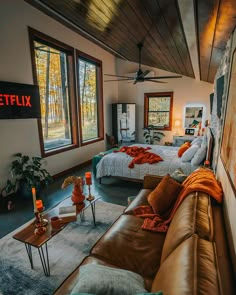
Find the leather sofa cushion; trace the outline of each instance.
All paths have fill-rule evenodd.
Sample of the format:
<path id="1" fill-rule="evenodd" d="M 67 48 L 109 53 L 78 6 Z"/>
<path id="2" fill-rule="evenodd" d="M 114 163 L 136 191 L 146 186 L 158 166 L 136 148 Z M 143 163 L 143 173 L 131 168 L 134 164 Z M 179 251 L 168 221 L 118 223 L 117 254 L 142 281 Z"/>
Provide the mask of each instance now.
<path id="1" fill-rule="evenodd" d="M 162 249 L 166 233 L 156 233 L 144 230 L 141 227 L 143 223 L 143 219 L 135 217 L 131 215 L 122 215 L 94 246 L 91 251 L 91 254 L 121 268 L 133 271 L 144 277 L 148 277 L 153 278 L 158 270 L 160 263 Z"/>
<path id="2" fill-rule="evenodd" d="M 137 195 L 127 208 L 125 209 L 124 214 L 133 214 L 132 210 L 137 207 L 143 205 L 149 205 L 148 200 L 147 202 L 147 197 L 151 192 L 151 190 L 149 189 L 141 189 Z"/>
<path id="3" fill-rule="evenodd" d="M 163 262 L 173 250 L 185 240 L 189 237 L 195 233 L 199 235 L 199 237 L 207 240 L 212 241 L 214 232 L 213 225 L 212 209 L 211 206 L 210 198 L 207 194 L 199 192 L 195 192 L 188 195 L 183 201 L 180 205 L 175 214 L 171 222 L 167 233 L 165 242 L 163 248 L 161 262 Z"/>
<path id="4" fill-rule="evenodd" d="M 173 295 L 206 294 L 210 295 L 227 294 L 225 293 L 221 293 L 220 281 L 218 275 L 217 263 L 215 254 L 214 245 L 213 243 L 200 238 L 196 235 L 193 235 L 177 247 L 168 257 L 161 266 L 154 280 L 151 291 L 154 292 L 162 290 L 164 294 Z"/>
<path id="5" fill-rule="evenodd" d="M 214 242 L 216 246 L 216 252 L 219 269 L 222 285 L 222 290 L 227 290 L 227 294 L 236 294 L 236 282 L 235 275 L 236 273 L 233 268 L 236 267 L 235 254 L 233 246 L 233 242 L 230 234 L 229 236 L 230 229 L 227 225 L 227 217 L 224 219 L 223 210 L 222 206 L 218 204 L 213 200 L 211 200 L 212 206 L 213 218 L 215 231 Z"/>

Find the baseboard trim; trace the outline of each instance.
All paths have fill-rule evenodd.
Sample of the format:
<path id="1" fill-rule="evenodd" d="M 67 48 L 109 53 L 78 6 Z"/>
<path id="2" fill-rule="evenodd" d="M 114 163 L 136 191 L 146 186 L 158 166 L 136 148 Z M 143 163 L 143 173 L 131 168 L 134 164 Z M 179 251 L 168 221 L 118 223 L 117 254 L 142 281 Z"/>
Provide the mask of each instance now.
<path id="1" fill-rule="evenodd" d="M 68 169 L 58 173 L 52 176 L 54 180 L 55 180 L 65 175 L 65 174 L 69 174 L 68 173 L 73 171 L 74 170 L 82 168 L 85 166 L 86 166 L 92 163 L 92 160 L 89 160 L 87 161 L 72 167 Z"/>

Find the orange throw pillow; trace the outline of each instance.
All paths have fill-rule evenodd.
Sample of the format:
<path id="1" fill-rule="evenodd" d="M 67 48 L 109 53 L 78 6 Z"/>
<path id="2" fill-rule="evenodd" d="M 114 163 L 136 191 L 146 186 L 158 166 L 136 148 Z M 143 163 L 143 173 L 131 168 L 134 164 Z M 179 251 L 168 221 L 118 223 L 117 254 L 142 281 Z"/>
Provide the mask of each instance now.
<path id="1" fill-rule="evenodd" d="M 191 146 L 191 143 L 190 142 L 186 142 L 181 146 L 180 147 L 178 151 L 178 157 L 181 157 L 186 150 Z"/>
<path id="2" fill-rule="evenodd" d="M 174 204 L 177 199 L 178 196 L 183 187 L 183 186 L 171 178 L 169 174 L 167 174 L 161 181 L 153 191 L 148 195 L 147 199 L 149 203 L 152 207 L 155 213 L 161 216 L 165 216 L 168 215 Z"/>

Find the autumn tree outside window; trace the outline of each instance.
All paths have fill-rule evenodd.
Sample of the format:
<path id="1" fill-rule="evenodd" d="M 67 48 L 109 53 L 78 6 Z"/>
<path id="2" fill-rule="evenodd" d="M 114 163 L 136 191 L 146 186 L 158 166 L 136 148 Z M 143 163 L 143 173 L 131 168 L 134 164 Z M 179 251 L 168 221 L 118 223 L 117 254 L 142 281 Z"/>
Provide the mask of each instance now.
<path id="1" fill-rule="evenodd" d="M 82 144 L 86 144 L 96 139 L 103 135 L 103 122 L 101 125 L 103 115 L 102 110 L 102 76 L 101 61 L 98 60 L 81 52 L 77 51 L 77 59 L 79 86 L 79 94 L 80 115 L 81 137 Z"/>
<path id="2" fill-rule="evenodd" d="M 102 100 L 101 67 L 102 65 L 100 61 L 94 62 L 93 58 L 89 59 L 87 55 L 85 60 L 81 55 L 76 55 L 75 49 L 30 28 L 29 31 L 32 57 L 34 80 L 35 84 L 39 85 L 40 94 L 41 116 L 41 120 L 38 120 L 40 144 L 42 156 L 46 156 L 70 149 L 99 140 L 103 138 L 103 114 L 101 108 L 103 108 Z M 77 72 L 75 69 L 75 56 L 78 56 Z M 74 88 L 77 84 L 78 89 Z"/>
<path id="3" fill-rule="evenodd" d="M 157 92 L 155 93 L 144 93 L 144 127 L 147 128 L 148 126 L 152 126 L 152 128 L 160 130 L 171 130 L 172 124 L 172 116 L 173 96 L 173 92 Z"/>

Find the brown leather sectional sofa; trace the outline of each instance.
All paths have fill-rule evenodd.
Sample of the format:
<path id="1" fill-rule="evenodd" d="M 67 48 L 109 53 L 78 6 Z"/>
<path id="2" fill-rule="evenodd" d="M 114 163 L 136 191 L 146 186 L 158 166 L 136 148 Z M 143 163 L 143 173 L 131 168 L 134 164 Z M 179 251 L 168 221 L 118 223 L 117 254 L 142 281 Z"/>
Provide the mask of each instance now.
<path id="1" fill-rule="evenodd" d="M 155 292 L 162 290 L 164 295 L 206 294 L 210 295 L 227 294 L 227 295 L 236 294 L 235 279 L 230 257 L 223 216 L 221 206 L 217 205 L 207 194 L 200 192 L 195 192 L 188 195 L 178 208 L 170 225 L 167 233 L 159 233 L 148 231 L 141 229 L 143 223 L 143 219 L 136 217 L 131 214 L 130 210 L 140 205 L 147 205 L 147 196 L 162 178 L 154 176 L 146 176 L 144 180 L 144 187 L 133 201 L 119 218 L 91 249 L 90 255 L 85 258 L 81 264 L 99 264 L 129 270 L 140 274 L 144 279 L 146 289 L 150 291 Z M 79 278 L 79 266 L 64 282 L 56 291 L 54 294 L 59 295 L 69 294 Z"/>

